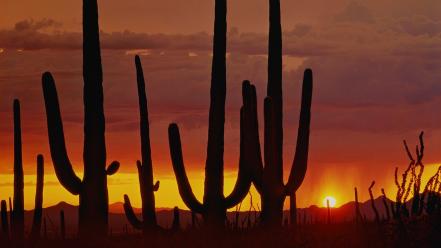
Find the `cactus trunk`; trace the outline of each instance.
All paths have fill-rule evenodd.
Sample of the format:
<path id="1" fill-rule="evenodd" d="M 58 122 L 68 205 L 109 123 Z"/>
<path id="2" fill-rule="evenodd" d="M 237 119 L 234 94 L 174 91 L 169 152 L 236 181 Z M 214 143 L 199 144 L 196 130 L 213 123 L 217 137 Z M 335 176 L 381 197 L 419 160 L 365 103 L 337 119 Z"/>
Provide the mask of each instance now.
<path id="1" fill-rule="evenodd" d="M 295 192 L 290 194 L 290 225 L 295 226 L 297 225 L 297 211 L 296 200 L 296 196 Z"/>
<path id="2" fill-rule="evenodd" d="M 11 222 L 13 223 L 12 228 L 12 235 L 15 240 L 22 241 L 24 238 L 24 180 L 23 175 L 22 152 L 21 125 L 20 108 L 20 104 L 18 100 L 14 100 L 13 108 L 14 116 L 14 194 L 12 219 Z"/>
<path id="3" fill-rule="evenodd" d="M 105 124 L 103 104 L 102 71 L 99 38 L 98 15 L 98 8 L 96 0 L 83 0 L 83 66 L 84 88 L 83 92 L 84 106 L 84 148 L 83 152 L 84 166 L 84 176 L 82 186 L 82 192 L 80 195 L 79 222 L 80 230 L 89 231 L 93 230 L 101 235 L 107 234 L 108 210 L 107 176 L 105 172 L 106 160 L 105 131 Z"/>
<path id="4" fill-rule="evenodd" d="M 223 176 L 224 131 L 225 113 L 226 85 L 226 30 L 227 26 L 226 21 L 227 5 L 226 0 L 215 0 L 215 7 L 214 35 L 211 85 L 210 100 L 209 123 L 208 132 L 207 155 L 205 169 L 204 197 L 205 211 L 203 215 L 206 222 L 218 226 L 223 226 L 226 216 L 226 210 L 223 203 L 223 187 L 224 183 Z"/>
<path id="5" fill-rule="evenodd" d="M 43 87 L 46 110 L 49 139 L 52 159 L 57 177 L 62 185 L 74 195 L 79 195 L 79 231 L 80 237 L 96 237 L 105 236 L 108 231 L 108 203 L 107 176 L 116 173 L 119 167 L 119 163 L 114 161 L 106 168 L 105 123 L 103 103 L 102 71 L 99 38 L 98 13 L 97 0 L 83 0 L 83 70 L 84 86 L 83 90 L 84 114 L 84 148 L 83 152 L 84 172 L 83 180 L 77 177 L 68 158 L 65 144 L 63 128 L 60 112 L 57 93 L 52 75 L 48 72 L 43 74 Z"/>

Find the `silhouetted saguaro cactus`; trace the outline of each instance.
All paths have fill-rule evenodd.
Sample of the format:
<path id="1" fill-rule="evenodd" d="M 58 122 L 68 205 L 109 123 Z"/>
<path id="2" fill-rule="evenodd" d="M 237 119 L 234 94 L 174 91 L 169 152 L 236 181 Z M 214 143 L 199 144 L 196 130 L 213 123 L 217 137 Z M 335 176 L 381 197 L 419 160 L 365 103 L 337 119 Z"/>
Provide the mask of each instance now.
<path id="1" fill-rule="evenodd" d="M 288 182 L 284 185 L 283 178 L 283 112 L 282 89 L 282 37 L 280 11 L 280 0 L 269 0 L 270 12 L 269 46 L 268 55 L 268 75 L 267 96 L 264 102 L 264 163 L 262 162 L 258 129 L 247 127 L 247 132 L 252 132 L 252 146 L 254 158 L 255 171 L 253 174 L 253 182 L 261 196 L 262 204 L 262 209 L 261 220 L 265 226 L 281 226 L 283 217 L 283 204 L 286 196 L 291 196 L 291 223 L 295 223 L 297 218 L 295 199 L 295 193 L 302 183 L 307 170 L 307 166 L 309 142 L 309 133 L 311 113 L 311 106 L 313 86 L 313 78 L 311 69 L 305 70 L 303 82 L 301 107 L 296 150 Z M 257 120 L 257 115 L 252 118 Z"/>
<path id="2" fill-rule="evenodd" d="M 61 210 L 60 213 L 60 237 L 63 241 L 66 237 L 66 230 L 65 219 L 65 215 L 63 210 Z"/>
<path id="3" fill-rule="evenodd" d="M 181 229 L 180 220 L 180 212 L 178 207 L 174 207 L 173 212 L 173 220 L 172 227 L 172 231 L 179 231 Z"/>
<path id="4" fill-rule="evenodd" d="M 15 240 L 22 241 L 24 240 L 24 179 L 23 175 L 22 152 L 21 125 L 20 108 L 20 104 L 19 100 L 15 99 L 13 104 L 14 124 L 14 191 L 13 210 L 11 222 L 13 223 L 12 228 L 12 236 Z"/>
<path id="5" fill-rule="evenodd" d="M 42 205 L 43 201 L 43 196 L 44 174 L 44 159 L 42 155 L 38 155 L 37 158 L 37 173 L 36 188 L 35 203 L 33 220 L 31 232 L 30 237 L 31 240 L 35 240 L 39 238 L 40 236 L 42 221 L 42 213 L 43 209 Z"/>
<path id="6" fill-rule="evenodd" d="M 83 0 L 83 70 L 84 86 L 83 90 L 84 110 L 84 148 L 83 152 L 84 168 L 84 176 L 82 180 L 76 175 L 67 154 L 57 93 L 53 77 L 49 72 L 43 73 L 43 87 L 47 119 L 49 141 L 52 159 L 57 177 L 62 185 L 71 193 L 79 196 L 79 229 L 80 237 L 89 236 L 103 236 L 107 234 L 108 224 L 108 201 L 107 176 L 116 173 L 119 167 L 119 162 L 113 161 L 106 170 L 105 120 L 103 105 L 102 68 L 101 62 L 98 19 L 98 6 L 96 0 Z"/>
<path id="7" fill-rule="evenodd" d="M 169 127 L 169 137 L 170 151 L 174 170 L 178 184 L 180 194 L 187 207 L 193 211 L 202 214 L 205 224 L 209 227 L 220 228 L 225 226 L 226 216 L 226 210 L 236 205 L 243 200 L 249 190 L 251 183 L 250 178 L 246 169 L 242 152 L 244 148 L 242 138 L 241 141 L 241 152 L 239 164 L 239 175 L 232 193 L 226 198 L 223 193 L 223 187 L 224 181 L 223 174 L 224 162 L 223 164 L 224 141 L 225 106 L 226 90 L 226 17 L 227 7 L 226 0 L 215 0 L 215 19 L 212 70 L 210 100 L 209 122 L 208 133 L 207 154 L 205 170 L 205 182 L 203 203 L 199 202 L 194 195 L 188 180 L 184 165 L 179 130 L 177 124 L 172 123 Z M 241 123 L 241 139 L 243 134 L 242 121 Z M 241 110 L 241 119 L 244 116 Z"/>
<path id="8" fill-rule="evenodd" d="M 1 227 L 1 233 L 0 237 L 7 239 L 9 238 L 9 230 L 8 217 L 7 204 L 5 200 L 2 200 L 0 206 Z"/>
<path id="9" fill-rule="evenodd" d="M 273 104 L 273 97 L 269 95 L 264 102 L 264 117 L 265 121 L 264 142 L 264 168 L 260 152 L 260 144 L 257 127 L 246 127 L 247 132 L 252 132 L 252 146 L 253 152 L 249 153 L 256 157 L 252 159 L 254 165 L 256 170 L 253 174 L 253 181 L 258 191 L 261 195 L 262 205 L 262 214 L 261 216 L 263 224 L 267 226 L 279 226 L 282 224 L 283 210 L 283 204 L 285 197 L 289 195 L 292 199 L 291 204 L 291 223 L 296 223 L 296 215 L 295 193 L 303 181 L 306 172 L 307 164 L 309 141 L 310 112 L 312 97 L 312 90 L 313 86 L 312 71 L 308 69 L 305 70 L 302 91 L 302 98 L 296 151 L 290 175 L 286 186 L 283 181 L 283 177 L 282 150 L 280 144 L 281 141 L 278 129 L 280 119 L 276 120 L 276 118 L 281 118 L 280 112 L 281 104 Z M 253 113 L 252 120 L 257 120 L 257 114 Z"/>
<path id="10" fill-rule="evenodd" d="M 137 82 L 139 102 L 140 118 L 141 155 L 142 161 L 137 161 L 137 165 L 139 180 L 142 202 L 142 212 L 143 220 L 141 221 L 137 218 L 133 210 L 128 196 L 124 194 L 124 208 L 127 218 L 134 228 L 142 229 L 144 233 L 148 232 L 154 229 L 158 228 L 155 211 L 155 200 L 154 193 L 159 189 L 159 180 L 153 185 L 153 174 L 151 152 L 150 141 L 148 112 L 146 91 L 145 86 L 145 81 L 141 62 L 139 56 L 136 56 L 135 60 L 137 76 Z"/>
<path id="11" fill-rule="evenodd" d="M 375 220 L 378 224 L 380 221 L 380 219 L 378 211 L 375 205 L 375 201 L 374 196 L 372 190 L 373 186 L 375 185 L 375 181 L 372 181 L 372 182 L 368 189 L 370 197 L 371 205 L 372 208 L 374 212 L 375 216 Z"/>

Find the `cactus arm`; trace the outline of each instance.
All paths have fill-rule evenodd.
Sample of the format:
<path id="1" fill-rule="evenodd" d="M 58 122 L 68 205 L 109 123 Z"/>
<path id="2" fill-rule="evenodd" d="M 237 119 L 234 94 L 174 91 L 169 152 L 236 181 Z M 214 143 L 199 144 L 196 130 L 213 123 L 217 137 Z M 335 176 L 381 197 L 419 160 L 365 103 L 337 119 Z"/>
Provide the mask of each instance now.
<path id="1" fill-rule="evenodd" d="M 245 131 L 244 129 L 246 124 L 244 111 L 244 107 L 242 107 L 240 113 L 240 151 L 239 166 L 238 177 L 236 181 L 235 185 L 231 194 L 225 198 L 224 204 L 227 209 L 233 207 L 242 201 L 246 196 L 250 188 L 251 184 L 251 177 L 249 169 L 247 169 L 251 166 L 247 164 L 251 162 L 247 159 L 248 155 L 246 151 L 245 142 Z"/>
<path id="2" fill-rule="evenodd" d="M 120 163 L 118 161 L 114 161 L 107 167 L 106 172 L 106 174 L 109 176 L 114 175 L 118 170 L 120 166 Z"/>
<path id="3" fill-rule="evenodd" d="M 297 141 L 296 150 L 292 167 L 291 171 L 286 187 L 286 193 L 288 196 L 291 192 L 295 192 L 299 188 L 303 181 L 306 173 L 307 167 L 308 156 L 309 146 L 310 126 L 311 114 L 311 108 L 313 85 L 313 80 L 312 71 L 309 69 L 305 70 L 303 83 L 302 90 L 302 95 L 301 110 L 299 124 Z"/>
<path id="4" fill-rule="evenodd" d="M 39 238 L 41 229 L 42 219 L 42 215 L 43 207 L 42 209 L 43 197 L 44 173 L 44 161 L 43 154 L 42 156 L 41 154 L 37 156 L 37 178 L 36 189 L 35 204 L 33 220 L 31 232 L 31 240 L 34 240 Z"/>
<path id="5" fill-rule="evenodd" d="M 67 154 L 62 121 L 59 107 L 59 103 L 55 83 L 52 76 L 49 72 L 43 73 L 43 88 L 47 120 L 48 131 L 50 150 L 54 167 L 57 177 L 62 185 L 70 192 L 75 195 L 79 194 L 81 190 L 82 182 L 76 175 Z"/>
<path id="6" fill-rule="evenodd" d="M 126 195 L 124 195 L 124 211 L 127 218 L 130 224 L 136 229 L 142 229 L 143 225 L 143 222 L 139 220 L 134 212 L 128 196 Z"/>
<path id="7" fill-rule="evenodd" d="M 153 186 L 153 191 L 156 192 L 159 190 L 160 182 L 161 181 L 156 181 L 156 182 Z"/>
<path id="8" fill-rule="evenodd" d="M 196 198 L 193 192 L 186 173 L 184 164 L 183 159 L 179 129 L 177 125 L 173 123 L 174 124 L 170 124 L 168 131 L 169 135 L 169 140 L 170 152 L 174 171 L 178 185 L 180 195 L 187 207 L 193 211 L 199 213 L 204 213 L 204 207 Z"/>
<path id="9" fill-rule="evenodd" d="M 259 134 L 258 118 L 257 109 L 257 100 L 256 87 L 253 85 L 251 85 L 250 90 L 249 106 L 247 115 L 249 119 L 247 131 L 250 132 L 250 138 L 249 144 L 252 150 L 248 154 L 253 157 L 250 158 L 252 165 L 252 171 L 251 171 L 253 179 L 253 183 L 259 193 L 262 193 L 263 171 L 263 164 L 261 152 L 261 148 Z"/>

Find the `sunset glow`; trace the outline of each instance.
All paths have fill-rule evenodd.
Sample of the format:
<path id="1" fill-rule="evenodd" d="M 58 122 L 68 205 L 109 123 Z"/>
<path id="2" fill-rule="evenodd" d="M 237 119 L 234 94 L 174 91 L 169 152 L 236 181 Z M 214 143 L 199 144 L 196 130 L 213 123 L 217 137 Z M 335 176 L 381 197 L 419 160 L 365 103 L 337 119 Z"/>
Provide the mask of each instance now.
<path id="1" fill-rule="evenodd" d="M 353 186 L 359 188 L 359 201 L 369 200 L 368 187 L 372 180 L 377 181 L 373 193 L 378 196 L 382 187 L 390 200 L 395 197 L 394 171 L 396 165 L 402 173 L 409 161 L 401 145 L 405 138 L 411 147 L 417 144 L 417 134 L 424 129 L 426 136 L 425 168 L 422 181 L 424 185 L 441 163 L 441 140 L 441 115 L 433 113 L 441 104 L 438 87 L 441 77 L 430 68 L 441 68 L 439 57 L 432 58 L 426 48 L 440 45 L 438 31 L 425 29 L 425 19 L 430 20 L 439 14 L 421 9 L 418 0 L 401 5 L 386 3 L 392 1 L 358 1 L 355 7 L 345 1 L 284 1 L 282 5 L 284 114 L 284 183 L 288 178 L 294 155 L 298 121 L 302 72 L 307 66 L 317 70 L 311 127 L 310 150 L 306 177 L 297 193 L 298 207 L 324 206 L 323 199 L 328 195 L 337 199 L 336 208 L 354 199 Z M 123 200 L 123 194 L 129 194 L 134 206 L 141 206 L 135 161 L 140 158 L 139 120 L 134 55 L 141 55 L 147 82 L 153 168 L 155 179 L 162 181 L 156 196 L 158 207 L 185 207 L 178 193 L 171 164 L 167 136 L 167 127 L 172 122 L 179 123 L 185 164 L 190 174 L 189 179 L 198 198 L 202 200 L 207 139 L 214 5 L 213 1 L 191 1 L 193 5 L 183 1 L 131 1 L 128 8 L 125 1 L 100 1 L 100 27 L 102 31 L 103 83 L 105 104 L 107 161 L 121 161 L 120 171 L 109 179 L 109 198 L 111 203 Z M 76 172 L 80 178 L 83 168 L 83 116 L 81 19 L 82 1 L 45 1 L 46 8 L 38 1 L 7 1 L 0 25 L 0 90 L 2 94 L 0 109 L 0 193 L 4 199 L 12 195 L 13 151 L 12 100 L 21 99 L 24 173 L 25 177 L 25 204 L 27 209 L 34 207 L 36 154 L 44 154 L 47 185 L 44 190 L 44 206 L 52 205 L 62 200 L 77 204 L 79 198 L 67 192 L 55 177 L 48 146 L 47 129 L 40 75 L 45 71 L 53 72 L 57 85 L 68 153 Z M 263 103 L 267 81 L 267 2 L 263 1 L 229 1 L 227 59 L 228 74 L 225 125 L 225 195 L 231 191 L 237 176 L 239 152 L 239 118 L 242 80 L 249 79 L 256 85 L 261 133 L 260 140 L 263 148 Z M 418 11 L 421 20 L 412 18 L 406 9 Z M 439 8 L 439 2 L 433 1 L 430 10 Z M 359 15 L 355 10 L 362 10 L 368 15 Z M 393 63 L 393 69 L 383 70 Z M 201 11 L 193 12 L 196 5 Z M 250 10 L 250 4 L 257 6 Z"/>
<path id="2" fill-rule="evenodd" d="M 331 196 L 327 196 L 323 201 L 324 208 L 325 207 L 327 207 L 328 203 L 329 200 L 329 206 L 332 208 L 336 206 L 336 202 L 337 203 L 335 198 Z"/>

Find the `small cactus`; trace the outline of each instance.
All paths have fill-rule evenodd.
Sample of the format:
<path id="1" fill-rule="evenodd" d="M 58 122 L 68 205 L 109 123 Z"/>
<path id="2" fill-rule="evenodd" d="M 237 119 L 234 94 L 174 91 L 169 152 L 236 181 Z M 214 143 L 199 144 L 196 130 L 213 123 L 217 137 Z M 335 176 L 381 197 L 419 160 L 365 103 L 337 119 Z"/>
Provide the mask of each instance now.
<path id="1" fill-rule="evenodd" d="M 178 207 L 174 207 L 173 212 L 173 216 L 172 231 L 176 231 L 175 232 L 180 230 L 181 229 L 180 220 L 180 212 Z"/>
<path id="2" fill-rule="evenodd" d="M 9 237 L 9 228 L 8 217 L 7 204 L 5 200 L 2 200 L 0 205 L 0 209 L 1 227 L 1 233 L 0 237 L 1 237 L 4 239 L 8 239 Z"/>
<path id="3" fill-rule="evenodd" d="M 42 205 L 43 201 L 43 196 L 44 174 L 44 159 L 42 155 L 38 155 L 37 158 L 37 180 L 36 187 L 35 206 L 34 211 L 33 222 L 30 237 L 31 240 L 35 241 L 35 240 L 40 238 L 41 227 L 42 221 L 42 213 L 43 209 Z"/>
<path id="4" fill-rule="evenodd" d="M 61 210 L 60 213 L 60 238 L 63 240 L 67 239 L 66 238 L 66 228 L 65 219 L 65 215 L 63 210 Z"/>
<path id="5" fill-rule="evenodd" d="M 360 210 L 359 202 L 358 198 L 358 194 L 357 187 L 354 187 L 355 201 L 355 219 L 356 223 L 358 223 L 362 221 L 362 216 Z"/>

